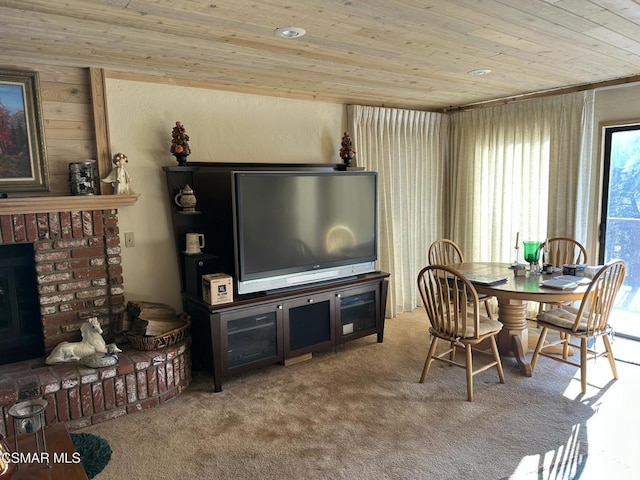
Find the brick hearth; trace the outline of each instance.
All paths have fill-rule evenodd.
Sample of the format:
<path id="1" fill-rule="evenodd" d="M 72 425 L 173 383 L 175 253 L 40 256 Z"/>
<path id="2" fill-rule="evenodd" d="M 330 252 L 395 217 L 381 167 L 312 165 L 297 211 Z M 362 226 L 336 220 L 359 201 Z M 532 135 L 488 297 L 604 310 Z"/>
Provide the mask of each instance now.
<path id="1" fill-rule="evenodd" d="M 18 400 L 42 396 L 48 400 L 47 422 L 64 421 L 71 428 L 79 428 L 157 405 L 181 392 L 191 382 L 191 367 L 188 341 L 159 351 L 141 352 L 121 343 L 124 336 L 120 334 L 125 306 L 117 209 L 14 214 L 0 215 L 0 246 L 21 243 L 33 243 L 45 351 L 47 355 L 61 341 L 80 341 L 80 325 L 88 318 L 97 316 L 103 328 L 103 336 L 108 343 L 117 339 L 119 347 L 124 350 L 116 367 L 89 369 L 75 362 L 52 367 L 44 365 L 44 358 L 0 366 L 0 433 L 12 433 L 8 411 L 9 407 Z"/>
<path id="2" fill-rule="evenodd" d="M 7 410 L 17 401 L 32 398 L 45 398 L 48 402 L 46 413 L 47 424 L 65 422 L 70 431 L 160 405 L 183 391 L 191 382 L 191 365 L 189 351 L 189 340 L 157 351 L 137 351 L 125 345 L 116 366 L 92 369 L 75 362 L 47 367 L 41 359 L 0 366 L 0 405 L 2 409 L 2 420 L 0 424 L 0 433 L 6 436 L 13 436 L 13 424 Z"/>

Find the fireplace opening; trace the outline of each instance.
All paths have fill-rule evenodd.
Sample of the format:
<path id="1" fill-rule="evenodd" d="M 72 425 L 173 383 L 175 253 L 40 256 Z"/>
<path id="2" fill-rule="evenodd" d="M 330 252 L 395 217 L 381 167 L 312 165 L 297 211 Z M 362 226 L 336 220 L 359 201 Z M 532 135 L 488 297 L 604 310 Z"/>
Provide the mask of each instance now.
<path id="1" fill-rule="evenodd" d="M 33 243 L 6 245 L 0 247 L 0 365 L 27 360 L 44 356 L 44 339 L 35 266 Z"/>

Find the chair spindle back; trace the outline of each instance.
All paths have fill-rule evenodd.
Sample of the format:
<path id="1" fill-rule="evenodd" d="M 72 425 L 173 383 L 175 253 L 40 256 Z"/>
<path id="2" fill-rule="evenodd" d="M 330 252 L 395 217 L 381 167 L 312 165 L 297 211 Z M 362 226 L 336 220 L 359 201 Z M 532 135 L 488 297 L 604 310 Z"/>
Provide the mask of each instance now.
<path id="1" fill-rule="evenodd" d="M 458 245 L 452 241 L 447 239 L 441 239 L 433 242 L 428 249 L 428 260 L 430 265 L 447 265 L 464 263 L 464 257 Z"/>
<path id="2" fill-rule="evenodd" d="M 422 269 L 418 276 L 418 288 L 423 301 L 425 310 L 430 322 L 432 331 L 442 337 L 456 338 L 462 336 L 469 338 L 478 338 L 480 317 L 478 294 L 470 281 L 454 268 L 442 265 L 431 265 Z"/>
<path id="3" fill-rule="evenodd" d="M 626 266 L 624 262 L 620 260 L 616 260 L 608 263 L 593 277 L 592 281 L 587 290 L 580 305 L 573 328 L 574 331 L 585 331 L 579 325 L 586 320 L 588 334 L 597 334 L 601 332 L 606 332 L 608 328 L 608 319 L 625 276 L 626 270 Z"/>
<path id="4" fill-rule="evenodd" d="M 587 261 L 587 253 L 585 247 L 580 243 L 570 238 L 564 237 L 555 237 L 547 240 L 541 247 L 543 252 L 548 252 L 548 258 L 542 258 L 543 262 L 552 264 L 555 267 L 561 267 L 565 264 L 585 264 Z"/>

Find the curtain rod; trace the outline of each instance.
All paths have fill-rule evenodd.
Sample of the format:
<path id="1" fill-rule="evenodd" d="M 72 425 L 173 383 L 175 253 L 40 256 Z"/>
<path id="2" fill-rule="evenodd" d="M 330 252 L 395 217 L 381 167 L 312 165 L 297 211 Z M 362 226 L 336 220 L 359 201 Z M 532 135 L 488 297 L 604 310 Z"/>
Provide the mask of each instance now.
<path id="1" fill-rule="evenodd" d="M 621 85 L 640 82 L 640 75 L 635 75 L 626 77 L 593 83 L 546 90 L 497 99 L 480 102 L 444 109 L 444 113 L 453 113 L 461 111 L 504 105 L 510 103 L 542 97 L 565 94 L 588 90 L 592 90 Z"/>

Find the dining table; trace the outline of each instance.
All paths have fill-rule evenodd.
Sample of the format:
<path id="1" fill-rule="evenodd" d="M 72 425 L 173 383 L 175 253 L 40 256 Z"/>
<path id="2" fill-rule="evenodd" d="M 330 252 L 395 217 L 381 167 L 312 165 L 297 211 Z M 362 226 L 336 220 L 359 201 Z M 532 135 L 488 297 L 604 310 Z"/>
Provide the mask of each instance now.
<path id="1" fill-rule="evenodd" d="M 560 289 L 541 286 L 542 281 L 562 275 L 562 271 L 551 273 L 533 273 L 527 270 L 525 275 L 516 276 L 515 271 L 510 264 L 504 263 L 480 262 L 466 262 L 461 264 L 451 265 L 467 277 L 474 285 L 478 293 L 497 298 L 498 306 L 498 320 L 503 324 L 503 328 L 498 336 L 498 347 L 500 354 L 515 358 L 525 376 L 532 376 L 532 367 L 525 353 L 530 348 L 527 315 L 527 303 L 532 301 L 543 303 L 572 302 L 581 301 L 589 284 L 580 284 L 574 288 Z"/>

